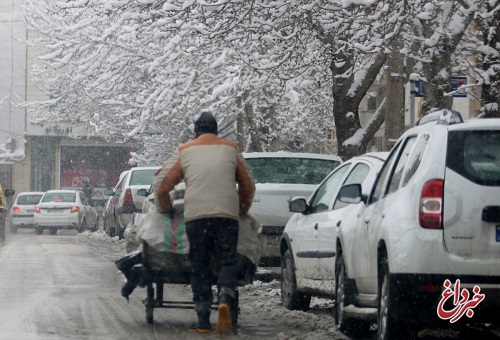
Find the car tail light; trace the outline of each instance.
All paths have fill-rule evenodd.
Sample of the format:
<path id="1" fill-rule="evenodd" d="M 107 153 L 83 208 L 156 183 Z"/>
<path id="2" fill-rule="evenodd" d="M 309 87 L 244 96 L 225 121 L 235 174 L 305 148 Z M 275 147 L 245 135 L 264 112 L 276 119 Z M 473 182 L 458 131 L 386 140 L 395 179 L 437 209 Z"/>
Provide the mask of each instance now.
<path id="1" fill-rule="evenodd" d="M 12 208 L 13 212 L 18 213 L 22 212 L 21 211 L 19 207 L 15 206 Z"/>
<path id="2" fill-rule="evenodd" d="M 134 206 L 134 203 L 132 195 L 131 190 L 129 187 L 128 189 L 126 189 L 123 200 L 122 206 Z"/>
<path id="3" fill-rule="evenodd" d="M 79 207 L 77 206 L 72 206 L 70 212 L 78 212 L 79 211 Z"/>
<path id="4" fill-rule="evenodd" d="M 427 229 L 443 229 L 443 212 L 444 180 L 440 179 L 433 179 L 426 182 L 422 188 L 419 212 L 419 218 L 420 226 Z"/>
<path id="5" fill-rule="evenodd" d="M 40 213 L 40 208 L 37 204 L 37 206 L 35 206 L 35 211 L 39 213 Z"/>

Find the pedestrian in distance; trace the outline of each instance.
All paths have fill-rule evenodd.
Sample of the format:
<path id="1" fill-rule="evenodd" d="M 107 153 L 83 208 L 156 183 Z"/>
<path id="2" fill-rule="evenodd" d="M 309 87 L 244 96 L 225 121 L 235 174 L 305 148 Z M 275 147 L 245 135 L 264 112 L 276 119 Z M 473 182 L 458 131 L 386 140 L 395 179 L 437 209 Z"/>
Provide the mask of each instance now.
<path id="1" fill-rule="evenodd" d="M 236 261 L 237 257 L 238 225 L 239 216 L 247 213 L 251 206 L 255 190 L 255 182 L 250 169 L 245 161 L 236 144 L 218 137 L 217 122 L 211 113 L 203 111 L 194 123 L 194 139 L 178 147 L 160 170 L 165 176 L 157 176 L 153 188 L 156 192 L 157 211 L 165 213 L 171 212 L 173 208 L 169 193 L 180 182 L 184 180 L 186 187 L 184 199 L 184 216 L 189 244 L 189 258 L 191 266 L 191 285 L 198 321 L 193 328 L 200 333 L 207 333 L 211 331 L 210 314 L 213 299 L 212 287 L 213 280 L 211 268 L 215 268 L 218 292 L 218 311 L 217 332 L 224 336 L 233 333 L 232 313 L 236 313 L 233 307 L 237 283 Z"/>
<path id="2" fill-rule="evenodd" d="M 92 202 L 92 198 L 94 191 L 93 187 L 90 184 L 88 179 L 87 178 L 83 180 L 83 185 L 82 190 L 89 204 L 93 203 Z"/>

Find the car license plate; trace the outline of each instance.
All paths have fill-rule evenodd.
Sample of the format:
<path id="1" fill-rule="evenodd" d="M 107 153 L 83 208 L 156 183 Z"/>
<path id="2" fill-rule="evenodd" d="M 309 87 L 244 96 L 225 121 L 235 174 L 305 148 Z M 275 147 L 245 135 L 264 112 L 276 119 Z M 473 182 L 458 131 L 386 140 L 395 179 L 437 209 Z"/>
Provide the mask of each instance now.
<path id="1" fill-rule="evenodd" d="M 55 213 L 59 212 L 59 209 L 48 209 L 47 212 L 50 213 Z"/>
<path id="2" fill-rule="evenodd" d="M 34 210 L 33 209 L 29 209 L 28 208 L 27 213 L 34 213 Z"/>
<path id="3" fill-rule="evenodd" d="M 496 228 L 496 241 L 499 242 L 500 242 L 500 225 L 497 225 Z"/>
<path id="4" fill-rule="evenodd" d="M 267 235 L 267 245 L 276 246 L 279 244 L 280 235 Z"/>

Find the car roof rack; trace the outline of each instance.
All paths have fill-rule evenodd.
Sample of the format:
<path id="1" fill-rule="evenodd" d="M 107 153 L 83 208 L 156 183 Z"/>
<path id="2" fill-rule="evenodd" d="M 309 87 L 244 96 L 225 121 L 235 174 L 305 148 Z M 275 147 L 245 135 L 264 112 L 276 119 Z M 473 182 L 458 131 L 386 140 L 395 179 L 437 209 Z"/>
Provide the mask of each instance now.
<path id="1" fill-rule="evenodd" d="M 421 118 L 417 121 L 416 126 L 420 126 L 426 124 L 430 124 L 451 125 L 465 122 L 464 121 L 460 113 L 454 110 L 448 109 L 441 109 L 429 113 Z"/>

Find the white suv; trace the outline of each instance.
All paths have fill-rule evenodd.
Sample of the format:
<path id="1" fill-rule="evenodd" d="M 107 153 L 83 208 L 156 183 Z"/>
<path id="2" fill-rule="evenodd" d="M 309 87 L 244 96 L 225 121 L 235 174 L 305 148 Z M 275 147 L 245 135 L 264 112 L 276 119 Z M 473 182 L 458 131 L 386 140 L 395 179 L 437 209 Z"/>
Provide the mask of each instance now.
<path id="1" fill-rule="evenodd" d="M 449 326 L 474 322 L 499 324 L 498 310 L 500 306 L 500 119 L 477 119 L 464 122 L 456 111 L 440 110 L 423 117 L 416 127 L 410 129 L 401 136 L 392 150 L 369 197 L 363 196 L 360 186 L 355 183 L 341 188 L 341 200 L 363 202 L 361 210 L 346 217 L 337 232 L 336 265 L 336 322 L 341 330 L 367 331 L 371 321 L 377 321 L 377 339 L 406 339 L 415 335 L 417 330 L 424 327 Z"/>

